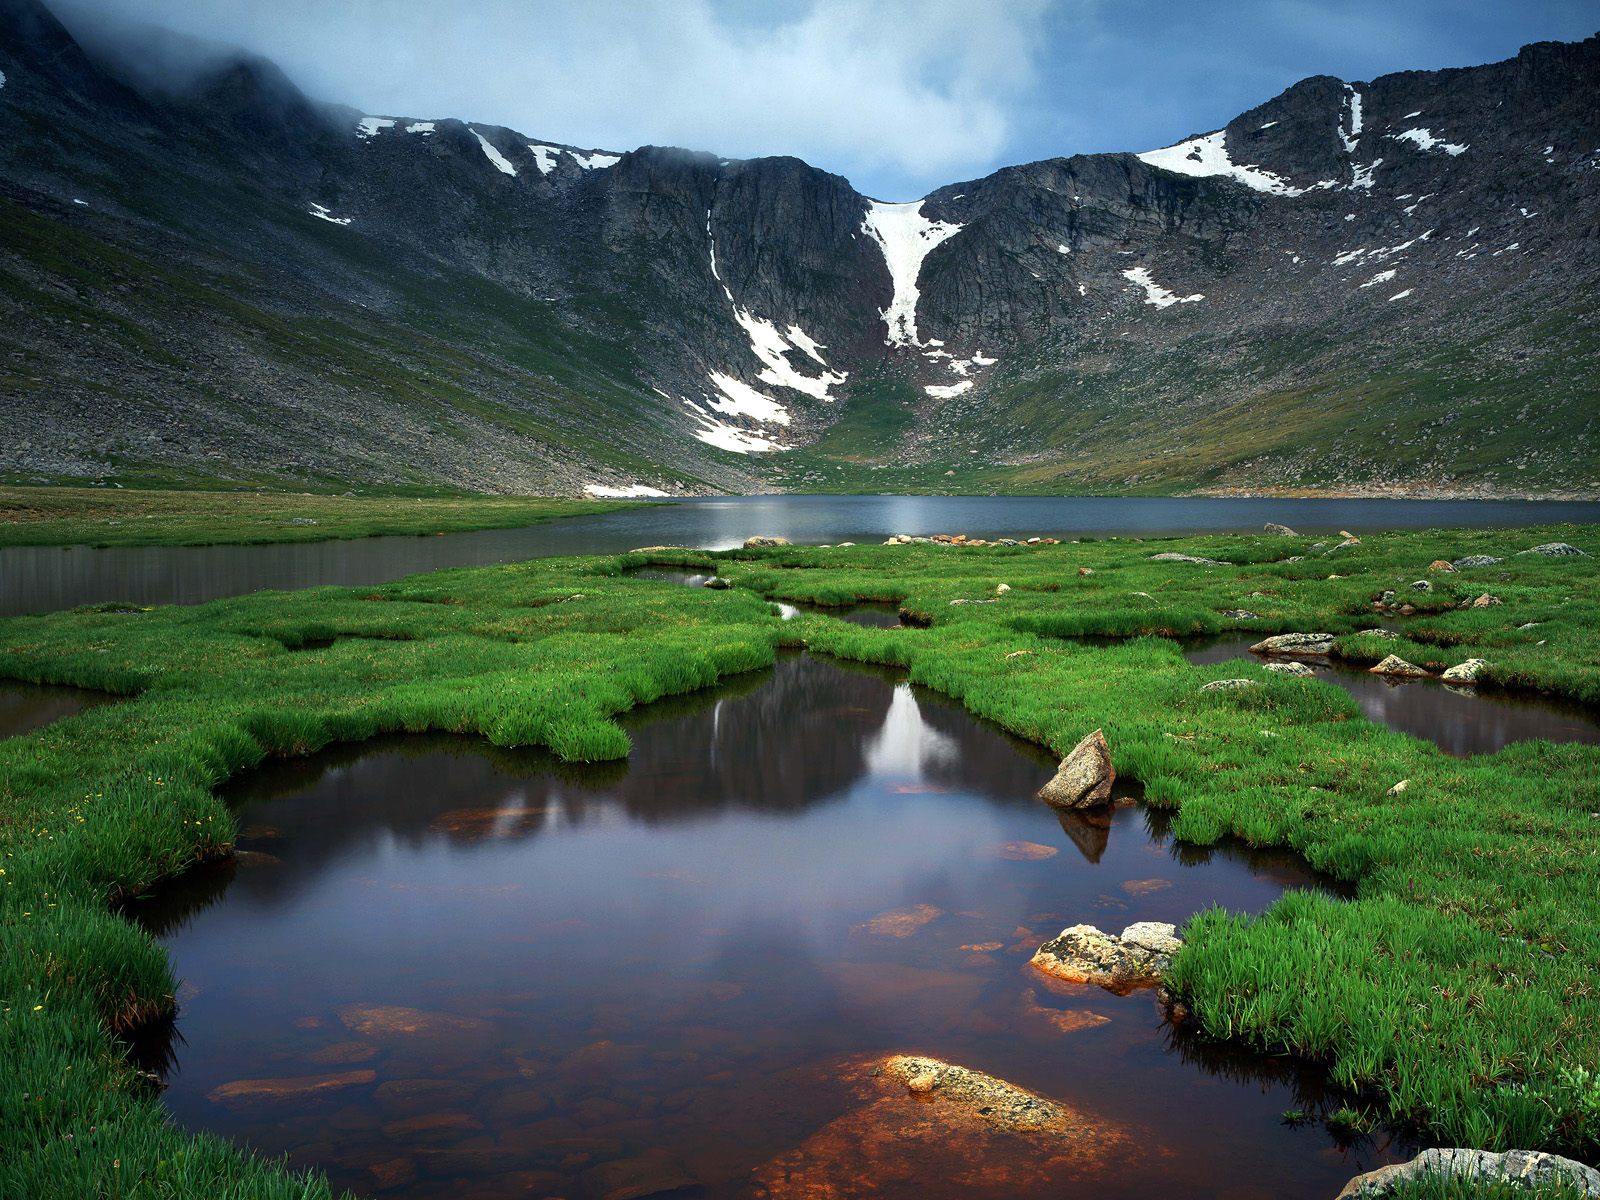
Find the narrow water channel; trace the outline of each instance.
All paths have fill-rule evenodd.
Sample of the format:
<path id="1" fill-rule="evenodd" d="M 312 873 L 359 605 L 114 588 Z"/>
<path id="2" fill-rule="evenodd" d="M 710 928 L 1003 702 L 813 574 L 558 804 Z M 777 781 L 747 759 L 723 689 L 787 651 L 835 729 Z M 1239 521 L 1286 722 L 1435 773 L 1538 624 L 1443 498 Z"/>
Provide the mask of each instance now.
<path id="1" fill-rule="evenodd" d="M 1448 686 L 1435 679 L 1409 679 L 1374 675 L 1363 667 L 1334 660 L 1302 660 L 1322 679 L 1340 686 L 1355 698 L 1365 716 L 1374 722 L 1435 744 L 1447 753 L 1458 757 L 1493 753 L 1514 742 L 1537 740 L 1600 744 L 1600 714 L 1590 708 L 1545 697 L 1480 688 Z M 1242 660 L 1258 663 L 1269 660 L 1251 654 L 1249 647 L 1260 639 L 1254 636 L 1232 636 L 1188 647 L 1184 656 L 1196 665 Z"/>
<path id="2" fill-rule="evenodd" d="M 1164 1024 L 1151 994 L 1047 986 L 1026 964 L 1040 942 L 1080 920 L 1115 930 L 1137 920 L 1180 921 L 1213 902 L 1247 912 L 1315 879 L 1290 856 L 1175 846 L 1157 815 L 1129 802 L 1100 818 L 1059 818 L 1032 796 L 1054 763 L 948 703 L 877 671 L 789 655 L 772 670 L 635 714 L 629 761 L 583 769 L 465 739 L 386 740 L 275 764 L 238 783 L 242 861 L 194 873 L 133 910 L 172 952 L 182 1011 L 161 1057 L 174 1119 L 328 1171 L 337 1187 L 402 1197 L 880 1196 L 1325 1197 L 1401 1147 L 1338 1144 L 1322 1125 L 1284 1123 L 1288 1109 L 1316 1114 L 1337 1104 L 1315 1071 L 1198 1042 Z M 929 1054 L 1028 1088 L 1079 1111 L 1089 1147 L 1065 1159 L 1047 1137 L 986 1140 L 936 1135 L 941 1112 L 910 1096 L 864 1098 L 862 1063 L 899 1053 Z"/>

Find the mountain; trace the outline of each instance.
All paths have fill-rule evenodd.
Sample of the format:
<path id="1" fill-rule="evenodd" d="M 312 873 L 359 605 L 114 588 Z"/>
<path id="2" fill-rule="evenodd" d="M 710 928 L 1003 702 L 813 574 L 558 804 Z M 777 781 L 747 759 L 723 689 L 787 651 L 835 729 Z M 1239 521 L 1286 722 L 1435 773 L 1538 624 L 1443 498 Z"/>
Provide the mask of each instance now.
<path id="1" fill-rule="evenodd" d="M 270 62 L 219 52 L 180 78 L 121 65 L 153 58 L 77 41 L 37 0 L 0 0 L 0 474 L 7 478 L 450 488 L 538 493 L 641 487 L 674 494 L 723 490 L 1133 490 L 1287 487 L 1547 494 L 1600 493 L 1600 39 L 1530 45 L 1505 63 L 1352 82 L 1313 76 L 1217 130 L 1151 152 L 1050 158 L 941 188 L 917 203 L 885 204 L 794 158 L 734 160 L 674 148 L 592 149 L 463 120 L 365 114 L 309 100 Z"/>

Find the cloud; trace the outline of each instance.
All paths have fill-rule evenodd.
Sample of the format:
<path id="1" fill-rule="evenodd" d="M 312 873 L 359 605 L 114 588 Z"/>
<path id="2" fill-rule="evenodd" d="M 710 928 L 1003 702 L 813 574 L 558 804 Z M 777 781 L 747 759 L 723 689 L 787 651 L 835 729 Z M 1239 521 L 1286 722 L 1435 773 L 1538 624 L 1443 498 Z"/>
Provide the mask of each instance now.
<path id="1" fill-rule="evenodd" d="M 814 0 L 756 5 L 729 0 L 598 0 L 572 4 L 482 0 L 470 5 L 441 5 L 429 0 L 212 0 L 65 0 L 63 15 L 76 22 L 91 17 L 144 21 L 243 46 L 277 62 L 312 95 L 376 112 L 423 117 L 457 116 L 568 143 L 619 150 L 647 143 L 684 145 L 733 157 L 789 153 L 873 185 L 926 190 L 954 176 L 986 170 L 1009 148 L 1014 104 L 1038 84 L 1037 57 L 1048 0 L 1018 0 L 983 8 L 964 0 Z"/>

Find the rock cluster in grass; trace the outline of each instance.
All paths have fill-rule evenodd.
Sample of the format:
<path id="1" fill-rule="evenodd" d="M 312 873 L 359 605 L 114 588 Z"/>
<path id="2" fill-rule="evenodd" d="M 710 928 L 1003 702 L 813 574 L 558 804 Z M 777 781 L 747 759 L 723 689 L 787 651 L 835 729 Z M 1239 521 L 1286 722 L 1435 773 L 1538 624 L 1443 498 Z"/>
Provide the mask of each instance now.
<path id="1" fill-rule="evenodd" d="M 965 534 L 912 535 L 903 533 L 893 535 L 884 541 L 882 545 L 940 545 L 973 547 L 996 546 L 1012 547 L 1019 546 L 1060 545 L 1058 538 L 1033 536 L 1023 539 L 1004 537 L 992 539 L 972 538 Z"/>
<path id="2" fill-rule="evenodd" d="M 1568 1158 L 1542 1152 L 1515 1150 L 1499 1153 L 1473 1149 L 1437 1148 L 1424 1151 L 1408 1162 L 1382 1167 L 1352 1179 L 1339 1194 L 1338 1200 L 1376 1200 L 1401 1193 L 1425 1182 L 1450 1180 L 1486 1189 L 1494 1185 L 1507 1185 L 1531 1192 L 1546 1189 L 1591 1200 L 1600 1200 L 1600 1171 Z"/>
<path id="3" fill-rule="evenodd" d="M 1164 552 L 1150 556 L 1150 562 L 1178 562 L 1211 566 L 1229 566 L 1231 563 L 1206 557 L 1190 555 L 1176 552 Z"/>
<path id="4" fill-rule="evenodd" d="M 1172 923 L 1140 922 L 1127 926 L 1120 935 L 1110 934 L 1088 924 L 1074 925 L 1042 945 L 1029 962 L 1039 972 L 1066 982 L 1090 984 L 1121 992 L 1158 985 L 1170 968 L 1172 956 L 1183 946 Z"/>
<path id="5" fill-rule="evenodd" d="M 1060 764 L 1056 775 L 1040 789 L 1037 796 L 1058 809 L 1076 809 L 1100 806 L 1110 802 L 1116 775 L 1108 744 L 1101 730 L 1097 729 L 1084 737 Z"/>

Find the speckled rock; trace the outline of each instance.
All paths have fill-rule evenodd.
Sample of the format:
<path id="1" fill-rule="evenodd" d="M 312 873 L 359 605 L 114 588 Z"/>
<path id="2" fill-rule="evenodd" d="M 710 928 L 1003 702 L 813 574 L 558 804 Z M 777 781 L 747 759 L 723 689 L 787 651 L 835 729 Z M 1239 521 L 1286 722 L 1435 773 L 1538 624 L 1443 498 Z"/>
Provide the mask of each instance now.
<path id="1" fill-rule="evenodd" d="M 1471 658 L 1449 668 L 1440 677 L 1446 683 L 1459 684 L 1475 684 L 1484 668 L 1489 665 L 1487 661 L 1481 658 Z"/>
<path id="2" fill-rule="evenodd" d="M 1391 654 L 1369 669 L 1369 673 L 1397 677 L 1410 677 L 1419 678 L 1429 676 L 1430 672 L 1397 656 Z"/>
<path id="3" fill-rule="evenodd" d="M 1244 689 L 1259 686 L 1258 680 L 1243 678 L 1234 678 L 1213 681 L 1204 685 L 1200 690 L 1203 693 L 1212 692 L 1210 693 Z"/>
<path id="4" fill-rule="evenodd" d="M 1044 974 L 1070 983 L 1088 983 L 1121 992 L 1159 984 L 1182 942 L 1171 923 L 1141 922 L 1127 926 L 1119 936 L 1107 933 L 1087 923 L 1069 927 L 1039 948 L 1029 965 Z"/>
<path id="5" fill-rule="evenodd" d="M 1483 1185 L 1508 1184 L 1530 1191 L 1563 1186 L 1590 1200 L 1600 1200 L 1600 1171 L 1573 1160 L 1541 1152 L 1514 1150 L 1502 1153 L 1455 1148 L 1426 1150 L 1408 1162 L 1383 1167 L 1352 1179 L 1339 1194 L 1338 1200 L 1378 1200 L 1427 1177 L 1452 1178 Z"/>
<path id="6" fill-rule="evenodd" d="M 1266 638 L 1250 647 L 1251 652 L 1264 655 L 1307 656 L 1320 657 L 1328 655 L 1332 650 L 1334 638 L 1333 633 L 1287 633 Z"/>
<path id="7" fill-rule="evenodd" d="M 1584 552 L 1569 544 L 1562 542 L 1553 542 L 1539 545 L 1518 553 L 1525 555 L 1537 555 L 1548 557 L 1586 556 Z"/>
<path id="8" fill-rule="evenodd" d="M 1098 729 L 1083 738 L 1069 755 L 1063 759 L 1056 774 L 1038 793 L 1038 797 L 1057 808 L 1072 809 L 1095 807 L 1109 802 L 1116 775 L 1109 748 L 1102 731 Z"/>
<path id="9" fill-rule="evenodd" d="M 1272 663 L 1266 664 L 1265 669 L 1277 673 L 1303 678 L 1314 677 L 1316 672 L 1301 662 L 1292 662 Z"/>

